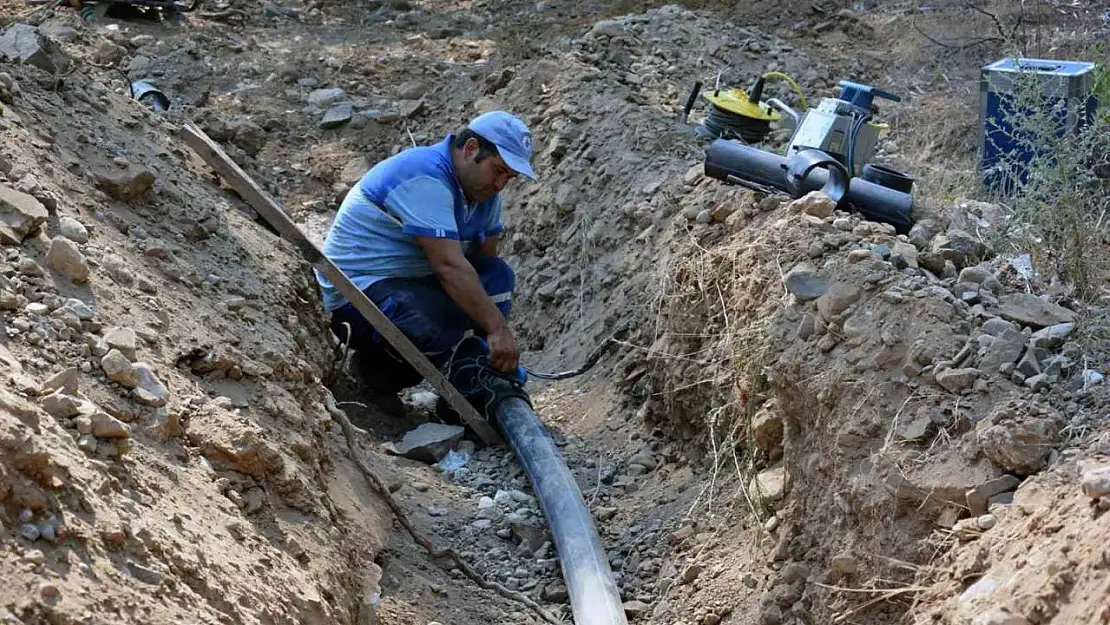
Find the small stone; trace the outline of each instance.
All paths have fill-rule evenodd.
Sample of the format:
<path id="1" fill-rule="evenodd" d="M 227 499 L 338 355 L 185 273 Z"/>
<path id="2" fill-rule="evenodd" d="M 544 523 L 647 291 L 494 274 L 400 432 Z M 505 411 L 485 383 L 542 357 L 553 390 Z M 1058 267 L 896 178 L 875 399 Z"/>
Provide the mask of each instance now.
<path id="1" fill-rule="evenodd" d="M 836 207 L 836 203 L 826 195 L 820 191 L 811 191 L 802 197 L 791 202 L 789 209 L 794 212 L 799 212 L 821 218 L 825 218 L 831 216 Z"/>
<path id="2" fill-rule="evenodd" d="M 89 454 L 96 454 L 98 448 L 99 442 L 95 436 L 90 433 L 82 433 L 78 440 L 78 448 Z M 89 427 L 91 433 L 91 421 Z"/>
<path id="3" fill-rule="evenodd" d="M 119 350 L 128 360 L 134 360 L 137 356 L 137 337 L 135 331 L 129 327 L 111 327 L 104 331 L 104 341 L 110 348 Z"/>
<path id="4" fill-rule="evenodd" d="M 658 192 L 662 186 L 664 181 L 661 177 L 650 182 L 643 187 L 640 191 L 646 196 L 651 196 Z"/>
<path id="5" fill-rule="evenodd" d="M 317 89 L 311 92 L 308 97 L 308 101 L 310 105 L 321 108 L 327 107 L 345 97 L 345 92 L 339 88 L 325 88 L 323 89 Z"/>
<path id="6" fill-rule="evenodd" d="M 92 308 L 79 299 L 72 298 L 67 299 L 63 307 L 72 312 L 77 316 L 79 320 L 85 321 L 93 319 L 95 313 Z"/>
<path id="7" fill-rule="evenodd" d="M 116 44 L 109 40 L 105 39 L 100 42 L 94 54 L 94 58 L 99 65 L 113 66 L 120 62 L 128 51 L 124 48 Z"/>
<path id="8" fill-rule="evenodd" d="M 55 392 L 40 398 L 40 402 L 46 412 L 57 419 L 68 419 L 81 413 L 82 400 L 76 397 L 60 392 Z"/>
<path id="9" fill-rule="evenodd" d="M 57 597 L 60 595 L 60 591 L 55 584 L 48 582 L 42 582 L 39 587 L 39 591 L 41 596 L 48 599 L 52 599 Z"/>
<path id="10" fill-rule="evenodd" d="M 880 294 L 880 298 L 884 300 L 885 302 L 893 304 L 899 304 L 905 301 L 905 296 L 902 292 L 890 290 L 891 291 L 885 291 Z"/>
<path id="11" fill-rule="evenodd" d="M 1050 419 L 1018 416 L 1012 407 L 1003 404 L 976 425 L 976 440 L 984 455 L 1004 470 L 1021 475 L 1030 475 L 1039 471 L 1045 466 L 1047 458 L 1055 445 L 1059 432 L 1058 426 Z"/>
<path id="12" fill-rule="evenodd" d="M 931 252 L 942 259 L 952 263 L 956 270 L 981 261 L 986 254 L 987 248 L 981 241 L 969 233 L 962 230 L 953 228 L 948 231 L 946 235 L 940 235 L 933 239 Z"/>
<path id="13" fill-rule="evenodd" d="M 1093 499 L 1110 495 L 1110 466 L 1100 468 L 1084 472 L 1081 478 L 1081 487 L 1084 494 Z"/>
<path id="14" fill-rule="evenodd" d="M 838 282 L 831 286 L 827 292 L 817 299 L 817 307 L 823 319 L 829 319 L 844 312 L 859 299 L 862 293 L 859 287 L 853 284 L 845 282 Z"/>
<path id="15" fill-rule="evenodd" d="M 5 58 L 16 63 L 34 66 L 48 73 L 56 73 L 66 69 L 69 64 L 69 59 L 59 52 L 53 43 L 40 34 L 34 25 L 23 23 L 16 23 L 9 27 L 0 34 L 0 58 Z"/>
<path id="16" fill-rule="evenodd" d="M 683 584 L 690 584 L 694 582 L 703 571 L 704 567 L 698 564 L 692 564 L 683 571 L 681 580 Z"/>
<path id="17" fill-rule="evenodd" d="M 561 582 L 556 581 L 551 583 L 544 587 L 541 597 L 545 601 L 551 603 L 565 603 L 569 601 L 569 595 L 567 587 Z"/>
<path id="18" fill-rule="evenodd" d="M 137 377 L 137 385 L 134 389 L 134 397 L 137 402 L 144 405 L 157 408 L 166 405 L 170 394 L 168 389 L 156 375 L 149 364 L 142 362 L 138 362 L 132 365 Z"/>
<path id="19" fill-rule="evenodd" d="M 43 564 L 45 561 L 45 554 L 41 550 L 35 549 L 27 551 L 22 558 L 26 561 L 36 565 Z"/>
<path id="20" fill-rule="evenodd" d="M 228 310 L 235 311 L 240 310 L 245 307 L 246 303 L 246 299 L 240 296 L 231 296 L 225 300 L 225 304 L 228 308 Z"/>
<path id="21" fill-rule="evenodd" d="M 703 209 L 696 215 L 695 221 L 700 224 L 707 224 L 712 222 L 712 212 L 708 209 Z"/>
<path id="22" fill-rule="evenodd" d="M 636 454 L 629 459 L 629 465 L 638 465 L 642 466 L 649 471 L 654 470 L 657 466 L 657 462 L 649 451 L 644 450 Z"/>
<path id="23" fill-rule="evenodd" d="M 80 369 L 77 367 L 70 367 L 50 377 L 43 384 L 41 390 L 45 392 L 61 391 L 71 395 L 76 394 L 78 390 L 80 375 Z"/>
<path id="24" fill-rule="evenodd" d="M 354 111 L 353 105 L 349 103 L 332 104 L 325 113 L 319 125 L 321 128 L 328 129 L 336 128 L 350 122 L 353 117 Z"/>
<path id="25" fill-rule="evenodd" d="M 958 393 L 972 388 L 980 373 L 978 369 L 972 368 L 958 368 L 956 369 L 946 369 L 936 374 L 936 382 L 943 388 L 954 393 Z"/>
<path id="26" fill-rule="evenodd" d="M 139 382 L 138 374 L 132 364 L 123 353 L 116 349 L 110 349 L 106 355 L 101 359 L 101 366 L 109 379 L 129 389 L 133 389 L 137 387 Z"/>
<path id="27" fill-rule="evenodd" d="M 91 419 L 92 429 L 92 434 L 99 438 L 103 438 L 124 439 L 130 437 L 130 430 L 128 425 L 104 412 L 98 411 L 92 415 Z"/>
<path id="28" fill-rule="evenodd" d="M 968 506 L 972 515 L 981 515 L 987 512 L 990 499 L 998 494 L 1014 490 L 1020 485 L 1020 481 L 1017 477 L 1010 475 L 1004 475 L 979 485 L 967 491 L 966 496 Z"/>
<path id="29" fill-rule="evenodd" d="M 96 173 L 96 179 L 98 188 L 114 199 L 122 201 L 130 201 L 139 197 L 152 188 L 156 180 L 155 174 L 144 167 L 130 166 L 124 169 Z"/>
<path id="30" fill-rule="evenodd" d="M 430 464 L 438 462 L 462 437 L 465 432 L 463 427 L 438 423 L 424 423 L 415 429 L 408 432 L 399 443 L 388 445 L 387 449 L 392 453 Z"/>
<path id="31" fill-rule="evenodd" d="M 20 245 L 24 238 L 37 229 L 48 219 L 48 213 L 46 207 L 32 196 L 0 184 L 0 243 L 8 245 Z"/>
<path id="32" fill-rule="evenodd" d="M 1012 330 L 1017 329 L 1013 323 L 997 317 L 993 317 L 983 322 L 982 331 L 992 336 L 1001 336 L 1008 330 Z"/>
<path id="33" fill-rule="evenodd" d="M 637 619 L 647 614 L 652 607 L 642 601 L 634 600 L 625 602 L 624 601 L 623 608 L 628 618 L 633 619 Z"/>
<path id="34" fill-rule="evenodd" d="M 859 570 L 859 560 L 855 555 L 849 552 L 842 552 L 833 557 L 830 563 L 832 569 L 837 572 L 839 577 L 845 577 L 854 575 Z"/>
<path id="35" fill-rule="evenodd" d="M 996 314 L 1004 319 L 1037 329 L 1063 324 L 1073 323 L 1077 317 L 1075 312 L 1052 303 L 1032 293 L 1012 293 L 999 297 L 999 307 Z"/>
<path id="36" fill-rule="evenodd" d="M 21 274 L 31 277 L 41 277 L 45 275 L 45 272 L 41 266 L 32 259 L 24 257 L 18 262 L 18 269 Z"/>
<path id="37" fill-rule="evenodd" d="M 801 302 L 808 302 L 819 298 L 828 291 L 828 283 L 823 279 L 817 276 L 815 269 L 811 265 L 802 264 L 792 269 L 785 277 L 785 288 Z"/>
<path id="38" fill-rule="evenodd" d="M 777 529 L 781 522 L 780 518 L 776 515 L 773 515 L 767 519 L 763 526 L 764 531 L 768 533 L 773 533 Z"/>
<path id="39" fill-rule="evenodd" d="M 979 529 L 986 531 L 992 529 L 997 523 L 997 518 L 992 514 L 984 514 L 976 518 L 976 523 Z"/>
<path id="40" fill-rule="evenodd" d="M 1001 371 L 1003 366 L 1008 365 L 1013 367 L 1016 360 L 1020 357 L 1025 346 L 1025 334 L 1012 327 L 1006 327 L 985 350 L 984 354 L 979 363 L 984 372 L 991 374 Z"/>
<path id="41" fill-rule="evenodd" d="M 704 164 L 699 163 L 690 167 L 684 175 L 683 181 L 685 185 L 692 186 L 704 177 Z"/>
<path id="42" fill-rule="evenodd" d="M 59 236 L 53 238 L 46 257 L 46 261 L 51 268 L 59 271 L 76 284 L 82 284 L 87 282 L 91 271 L 88 262 L 72 240 Z"/>
<path id="43" fill-rule="evenodd" d="M 856 249 L 849 252 L 847 257 L 847 261 L 854 264 L 870 260 L 881 260 L 876 253 L 869 249 Z"/>
<path id="44" fill-rule="evenodd" d="M 1062 346 L 1075 327 L 1075 323 L 1063 323 L 1049 326 L 1034 332 L 1030 338 L 1030 344 L 1035 348 L 1049 350 L 1053 350 Z"/>
<path id="45" fill-rule="evenodd" d="M 768 469 L 761 472 L 753 478 L 749 486 L 749 491 L 754 499 L 758 500 L 763 499 L 774 502 L 780 499 L 783 495 L 785 484 L 785 470 L 782 466 L 777 468 Z"/>
<path id="46" fill-rule="evenodd" d="M 151 585 L 160 585 L 164 581 L 165 575 L 155 570 L 132 561 L 127 561 L 128 570 L 133 577 L 141 582 Z"/>
<path id="47" fill-rule="evenodd" d="M 1034 393 L 1038 393 L 1050 387 L 1050 376 L 1046 373 L 1041 373 L 1028 378 L 1024 382 L 1025 386 L 1032 390 Z"/>
<path id="48" fill-rule="evenodd" d="M 32 542 L 36 541 L 40 538 L 41 534 L 37 526 L 33 524 L 28 523 L 21 526 L 20 531 L 20 535 L 26 540 Z"/>
<path id="49" fill-rule="evenodd" d="M 618 511 L 618 509 L 614 507 L 599 507 L 595 509 L 595 517 L 600 521 L 608 521 L 615 517 Z"/>

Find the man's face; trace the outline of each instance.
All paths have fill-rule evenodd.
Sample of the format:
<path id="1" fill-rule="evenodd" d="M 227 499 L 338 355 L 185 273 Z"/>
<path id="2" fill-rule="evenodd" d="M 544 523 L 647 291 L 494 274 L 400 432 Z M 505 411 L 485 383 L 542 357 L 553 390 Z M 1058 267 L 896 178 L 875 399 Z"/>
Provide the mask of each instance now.
<path id="1" fill-rule="evenodd" d="M 481 202 L 491 198 L 502 190 L 517 173 L 507 166 L 500 156 L 488 156 L 479 162 L 476 161 L 479 151 L 479 146 L 476 140 L 471 139 L 463 147 L 463 163 L 458 173 L 461 185 L 468 199 L 473 202 Z"/>

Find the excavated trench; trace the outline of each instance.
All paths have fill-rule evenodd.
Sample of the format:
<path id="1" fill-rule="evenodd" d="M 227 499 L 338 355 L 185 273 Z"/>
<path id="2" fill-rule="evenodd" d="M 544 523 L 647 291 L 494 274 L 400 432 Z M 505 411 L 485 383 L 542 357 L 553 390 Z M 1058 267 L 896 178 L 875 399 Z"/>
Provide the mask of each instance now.
<path id="1" fill-rule="evenodd" d="M 86 224 L 91 286 L 73 288 L 47 258 L 50 236 L 8 254 L 3 288 L 58 311 L 71 295 L 94 307 L 96 317 L 76 320 L 75 342 L 15 338 L 10 346 L 32 379 L 11 378 L 26 400 L 12 399 L 2 426 L 5 529 L 62 517 L 75 543 L 13 542 L 0 561 L 20 582 L 0 592 L 0 607 L 24 623 L 87 618 L 156 623 L 193 619 L 237 623 L 539 623 L 528 606 L 473 583 L 449 558 L 433 557 L 399 527 L 358 466 L 327 409 L 326 383 L 356 426 L 355 453 L 373 469 L 418 533 L 455 552 L 483 577 L 567 617 L 570 598 L 539 502 L 512 451 L 460 441 L 436 464 L 389 453 L 386 445 L 432 417 L 427 393 L 411 392 L 409 415 L 393 420 L 357 405 L 358 390 L 333 368 L 335 355 L 307 266 L 253 218 L 242 199 L 216 185 L 204 163 L 168 138 L 175 122 L 194 118 L 319 241 L 344 191 L 374 162 L 412 143 L 431 143 L 479 111 L 502 107 L 523 116 L 536 134 L 538 184 L 514 184 L 507 193 L 505 254 L 518 272 L 515 324 L 527 364 L 541 370 L 571 369 L 618 327 L 631 329 L 593 371 L 571 381 L 531 384 L 534 403 L 592 514 L 629 621 L 693 625 L 832 622 L 887 623 L 913 614 L 919 585 L 937 583 L 936 605 L 963 590 L 931 568 L 958 530 L 968 531 L 969 492 L 993 483 L 996 498 L 1039 471 L 1006 445 L 1017 435 L 1043 434 L 1030 455 L 1057 446 L 1063 412 L 1005 378 L 990 388 L 924 369 L 955 360 L 984 369 L 1024 334 L 985 303 L 981 312 L 953 290 L 969 268 L 988 297 L 1002 298 L 1020 289 L 1005 258 L 950 246 L 1002 222 L 994 207 L 975 204 L 916 214 L 933 225 L 909 237 L 817 205 L 786 205 L 701 176 L 702 145 L 673 124 L 692 78 L 710 81 L 726 66 L 734 83 L 773 69 L 793 75 L 806 93 L 824 93 L 842 77 L 875 78 L 883 65 L 866 55 L 810 59 L 808 49 L 747 26 L 672 6 L 601 20 L 614 8 L 485 4 L 452 7 L 369 4 L 357 19 L 328 2 L 261 8 L 233 3 L 246 20 L 224 24 L 231 13 L 162 24 L 113 20 L 84 25 L 65 11 L 41 26 L 80 67 L 61 88 L 45 69 L 19 66 L 4 94 L 4 184 L 41 199 L 52 237 L 66 216 Z M 45 396 L 42 381 L 72 366 L 81 372 L 78 393 L 127 426 L 130 444 L 88 434 L 82 415 L 52 418 L 20 403 Z M 170 393 L 165 408 L 145 405 L 107 374 L 100 348 L 110 343 L 129 361 L 148 360 Z M 169 114 L 154 114 L 128 101 L 125 81 L 100 65 L 120 66 L 131 80 L 151 76 L 174 100 Z M 858 17 L 832 19 L 832 41 L 869 35 Z M 154 175 L 152 195 L 129 197 L 126 185 L 140 179 L 134 165 Z M 982 553 L 964 556 L 957 568 L 971 580 L 990 566 Z M 336 127 L 319 127 L 327 108 L 348 103 L 352 118 Z M 787 275 L 825 289 L 813 299 L 790 291 Z M 36 327 L 30 311 L 4 309 L 11 328 Z M 1056 343 L 1038 358 L 1073 355 L 1076 348 Z M 1003 527 L 1010 508 L 985 503 Z M 1077 415 L 1091 408 L 1088 396 L 1073 395 Z M 41 276 L 24 258 L 52 268 Z"/>

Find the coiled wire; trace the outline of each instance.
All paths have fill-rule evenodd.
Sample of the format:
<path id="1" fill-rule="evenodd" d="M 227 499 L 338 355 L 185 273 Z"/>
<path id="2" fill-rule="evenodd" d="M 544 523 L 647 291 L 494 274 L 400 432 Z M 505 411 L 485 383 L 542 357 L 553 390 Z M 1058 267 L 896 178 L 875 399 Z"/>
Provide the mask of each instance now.
<path id="1" fill-rule="evenodd" d="M 703 126 L 716 137 L 724 139 L 739 139 L 746 143 L 759 143 L 770 133 L 770 121 L 757 119 L 729 112 L 710 103 L 707 116 Z"/>

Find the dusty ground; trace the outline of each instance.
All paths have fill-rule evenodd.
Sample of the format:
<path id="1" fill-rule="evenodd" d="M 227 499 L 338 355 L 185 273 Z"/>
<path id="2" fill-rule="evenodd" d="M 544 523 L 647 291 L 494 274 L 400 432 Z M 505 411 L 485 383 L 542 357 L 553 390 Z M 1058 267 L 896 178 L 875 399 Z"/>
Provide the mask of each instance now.
<path id="1" fill-rule="evenodd" d="M 587 377 L 533 388 L 537 411 L 552 430 L 596 519 L 631 621 L 663 624 L 934 623 L 1009 625 L 1110 622 L 1104 544 L 1107 447 L 1099 302 L 1080 301 L 1050 276 L 1022 278 L 1019 250 L 990 248 L 1009 217 L 999 206 L 962 202 L 973 163 L 977 66 L 999 55 L 994 14 L 1005 31 L 1015 18 L 991 3 L 989 16 L 963 4 L 794 2 L 661 4 L 540 2 L 206 2 L 200 11 L 165 21 L 101 13 L 87 23 L 67 8 L 48 13 L 11 0 L 0 0 L 3 23 L 34 22 L 57 50 L 41 67 L 1 62 L 0 190 L 6 224 L 0 303 L 6 335 L 0 466 L 0 613 L 11 622 L 444 623 L 539 622 L 533 612 L 480 588 L 409 541 L 367 486 L 324 408 L 325 384 L 348 402 L 359 396 L 339 371 L 307 267 L 171 133 L 183 119 L 195 120 L 278 198 L 313 237 L 321 238 L 342 195 L 370 164 L 408 145 L 433 141 L 484 109 L 507 107 L 528 120 L 537 136 L 539 184 L 518 184 L 508 192 L 507 253 L 520 275 L 516 325 L 529 365 L 551 370 L 573 366 L 622 323 L 633 329 Z M 693 79 L 711 84 L 723 68 L 725 84 L 747 84 L 759 71 L 786 71 L 813 101 L 845 76 L 891 88 L 907 101 L 884 106 L 892 130 L 880 158 L 920 177 L 919 226 L 908 237 L 821 206 L 767 200 L 699 175 L 704 145 L 675 130 L 676 114 Z M 430 417 L 418 408 L 399 421 L 345 403 L 362 434 L 362 449 L 421 531 L 457 549 L 487 577 L 567 614 L 557 559 L 525 477 L 507 450 L 460 446 L 467 463 L 448 469 L 386 454 L 381 445 Z M 1106 33 L 1100 6 L 1038 3 L 1023 20 L 1032 53 L 1061 56 Z M 153 113 L 128 98 L 126 78 L 150 78 L 172 98 L 169 113 Z M 349 121 L 323 129 L 326 109 L 349 103 Z"/>

